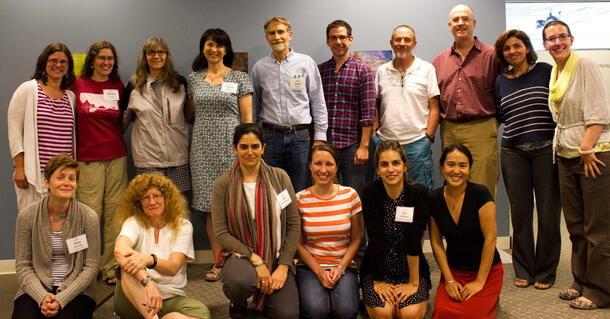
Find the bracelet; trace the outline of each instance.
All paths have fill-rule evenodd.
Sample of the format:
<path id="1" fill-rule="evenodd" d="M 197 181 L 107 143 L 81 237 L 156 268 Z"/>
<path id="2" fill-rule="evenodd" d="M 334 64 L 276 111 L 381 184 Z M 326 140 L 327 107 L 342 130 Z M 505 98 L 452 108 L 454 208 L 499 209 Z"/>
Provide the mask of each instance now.
<path id="1" fill-rule="evenodd" d="M 149 254 L 152 256 L 153 260 L 153 264 L 151 265 L 147 265 L 146 268 L 150 269 L 154 269 L 157 265 L 157 256 L 154 254 Z"/>
<path id="2" fill-rule="evenodd" d="M 450 284 L 455 282 L 455 280 L 450 280 L 446 282 L 446 285 Z"/>
<path id="3" fill-rule="evenodd" d="M 262 266 L 264 264 L 262 260 L 260 262 L 253 264 L 253 267 L 256 268 Z"/>
<path id="4" fill-rule="evenodd" d="M 592 154 L 596 152 L 595 151 L 593 148 L 590 150 L 585 151 L 581 150 L 580 146 L 578 149 L 578 152 L 582 155 Z"/>
<path id="5" fill-rule="evenodd" d="M 336 267 L 341 271 L 342 275 L 345 275 L 345 271 L 346 271 L 344 268 L 339 265 Z"/>

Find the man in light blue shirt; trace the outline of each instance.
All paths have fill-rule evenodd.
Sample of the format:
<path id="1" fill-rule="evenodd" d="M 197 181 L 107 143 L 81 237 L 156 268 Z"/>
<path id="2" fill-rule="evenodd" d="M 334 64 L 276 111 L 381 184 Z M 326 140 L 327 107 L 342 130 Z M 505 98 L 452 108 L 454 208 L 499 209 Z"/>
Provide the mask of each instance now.
<path id="1" fill-rule="evenodd" d="M 253 100 L 254 120 L 262 125 L 266 140 L 266 147 L 263 158 L 267 164 L 284 169 L 290 177 L 295 191 L 299 191 L 306 188 L 310 183 L 308 164 L 308 157 L 310 149 L 310 131 L 313 131 L 314 145 L 326 141 L 326 134 L 328 117 L 323 92 L 321 78 L 316 63 L 307 55 L 296 53 L 288 46 L 292 37 L 291 23 L 283 17 L 273 17 L 264 24 L 266 39 L 273 51 L 271 55 L 262 58 L 254 66 L 252 70 L 252 81 L 254 89 Z"/>

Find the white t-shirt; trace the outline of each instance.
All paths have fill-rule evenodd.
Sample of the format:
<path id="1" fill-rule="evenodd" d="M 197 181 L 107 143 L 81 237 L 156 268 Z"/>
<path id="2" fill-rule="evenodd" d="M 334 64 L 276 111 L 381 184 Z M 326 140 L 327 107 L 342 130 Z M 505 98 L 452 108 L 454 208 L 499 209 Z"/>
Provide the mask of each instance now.
<path id="1" fill-rule="evenodd" d="M 187 267 L 186 262 L 193 262 L 195 255 L 192 236 L 193 230 L 192 225 L 189 221 L 184 219 L 175 240 L 172 242 L 173 232 L 166 226 L 160 230 L 158 244 L 155 244 L 154 237 L 154 228 L 145 229 L 139 225 L 134 217 L 127 218 L 123 224 L 119 236 L 124 236 L 130 239 L 133 245 L 132 248 L 137 251 L 144 254 L 154 254 L 161 259 L 169 260 L 170 254 L 174 252 L 183 253 L 186 257 L 186 261 L 174 276 L 168 276 L 162 275 L 153 269 L 146 269 L 156 284 L 164 300 L 178 295 L 185 296 L 183 289 L 187 285 L 186 269 Z"/>
<path id="2" fill-rule="evenodd" d="M 380 121 L 379 136 L 382 140 L 396 140 L 402 145 L 414 142 L 424 137 L 430 112 L 429 98 L 440 95 L 435 70 L 432 64 L 415 57 L 411 66 L 401 74 L 393 65 L 393 61 L 384 64 L 378 68 L 375 78 L 376 94 L 381 103 L 379 117 Z"/>
<path id="3" fill-rule="evenodd" d="M 248 182 L 250 183 L 243 182 L 244 192 L 247 202 L 249 206 L 252 220 L 256 220 L 256 182 Z M 281 235 L 281 208 L 278 200 L 275 200 L 275 206 L 273 212 L 278 221 L 274 230 L 276 237 L 276 246 L 277 248 L 276 257 L 279 257 L 282 242 Z M 273 196 L 277 196 L 277 192 L 273 188 Z"/>

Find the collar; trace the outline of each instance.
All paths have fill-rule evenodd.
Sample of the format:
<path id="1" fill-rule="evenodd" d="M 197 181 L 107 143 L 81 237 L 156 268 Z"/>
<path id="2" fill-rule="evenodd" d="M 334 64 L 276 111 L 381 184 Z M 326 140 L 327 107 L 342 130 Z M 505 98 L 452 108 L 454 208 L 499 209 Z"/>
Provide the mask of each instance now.
<path id="1" fill-rule="evenodd" d="M 475 49 L 480 52 L 482 51 L 481 48 L 482 44 L 475 35 L 474 37 L 474 41 L 475 40 L 473 47 L 473 49 Z M 456 51 L 455 47 L 455 43 L 454 41 L 451 47 L 451 53 L 459 56 L 459 55 Z M 471 50 L 472 52 L 472 49 Z"/>
<path id="2" fill-rule="evenodd" d="M 348 57 L 341 67 L 342 68 L 346 65 L 347 65 L 353 61 L 353 56 L 350 51 L 350 53 Z M 335 62 L 334 57 L 330 56 L 332 57 L 329 60 L 331 65 L 336 67 L 336 60 Z"/>
<path id="3" fill-rule="evenodd" d="M 404 71 L 407 72 L 413 68 L 416 65 L 418 58 L 417 56 L 413 54 L 414 59 L 410 66 Z M 389 64 L 388 68 L 393 71 L 400 73 L 394 66 L 393 61 L 394 63 L 395 58 L 393 58 L 389 63 Z"/>
<path id="4" fill-rule="evenodd" d="M 277 60 L 273 54 L 273 52 L 270 53 L 270 55 L 274 63 L 278 63 L 286 61 L 287 62 L 289 62 L 289 58 L 293 58 L 292 57 L 294 53 L 294 50 L 291 48 L 289 48 L 289 52 L 281 61 L 277 61 Z"/>

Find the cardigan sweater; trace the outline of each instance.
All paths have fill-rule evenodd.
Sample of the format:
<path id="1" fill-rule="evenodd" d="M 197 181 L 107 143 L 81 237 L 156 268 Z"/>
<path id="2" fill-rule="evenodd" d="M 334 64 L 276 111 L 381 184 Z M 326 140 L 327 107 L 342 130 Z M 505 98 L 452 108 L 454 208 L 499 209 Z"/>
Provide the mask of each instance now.
<path id="1" fill-rule="evenodd" d="M 384 258 L 388 250 L 388 246 L 385 241 L 384 230 L 384 203 L 388 196 L 382 181 L 379 178 L 366 186 L 363 192 L 362 200 L 363 206 L 363 214 L 369 240 L 368 246 L 364 256 L 362 265 L 360 270 L 362 279 L 368 274 L 372 274 L 375 281 L 380 281 L 385 280 Z M 428 195 L 428 189 L 420 184 L 412 183 L 405 181 L 403 190 L 404 192 L 404 201 L 397 204 L 401 206 L 414 207 L 413 223 L 408 223 L 407 241 L 398 244 L 400 251 L 405 253 L 410 256 L 419 256 L 419 272 L 420 278 L 425 278 L 429 279 L 430 274 L 428 265 L 422 250 L 421 242 L 423 234 L 426 229 L 426 225 L 429 218 Z"/>
<path id="2" fill-rule="evenodd" d="M 289 177 L 285 171 L 279 168 L 271 167 L 271 174 L 270 178 L 275 180 L 282 189 L 275 189 L 277 194 L 287 189 L 292 202 L 281 211 L 281 245 L 278 263 L 284 265 L 288 265 L 294 274 L 296 270 L 293 262 L 301 230 L 300 225 L 300 218 L 297 206 L 297 200 Z M 231 171 L 224 173 L 219 177 L 215 181 L 212 194 L 211 207 L 211 214 L 214 232 L 219 245 L 226 251 L 231 252 L 236 252 L 249 259 L 253 251 L 252 247 L 249 247 L 235 237 L 229 232 L 226 202 L 230 187 L 229 183 L 230 179 Z"/>
<path id="3" fill-rule="evenodd" d="M 581 58 L 570 80 L 568 90 L 559 104 L 551 103 L 550 107 L 553 118 L 557 124 L 554 145 L 559 156 L 571 158 L 580 156 L 578 149 L 583 138 L 586 126 L 593 124 L 602 124 L 602 131 L 595 145 L 610 143 L 610 103 L 600 70 L 594 62 L 586 58 Z M 595 146 L 594 150 L 599 151 Z"/>
<path id="4" fill-rule="evenodd" d="M 16 89 L 9 104 L 7 117 L 8 135 L 10 152 L 12 159 L 20 153 L 24 153 L 24 168 L 26 177 L 31 187 L 35 187 L 37 193 L 44 194 L 46 191 L 43 181 L 39 158 L 37 119 L 37 105 L 38 103 L 37 80 L 31 80 L 23 83 Z M 73 110 L 73 114 L 75 114 L 75 95 L 71 90 L 65 90 Z M 73 153 L 76 157 L 76 144 L 75 131 L 76 125 L 73 126 Z"/>
<path id="5" fill-rule="evenodd" d="M 44 297 L 53 291 L 51 273 L 52 264 L 51 259 L 52 253 L 50 236 L 51 228 L 48 216 L 48 195 L 24 209 L 17 215 L 15 246 L 15 267 L 19 286 L 15 299 L 25 293 L 41 304 Z M 69 265 L 66 275 L 63 280 L 63 285 L 57 289 L 56 298 L 63 308 L 77 296 L 82 293 L 95 300 L 95 282 L 99 267 L 100 243 L 99 221 L 95 211 L 75 199 L 71 199 L 63 229 L 64 245 Z M 88 248 L 69 255 L 65 240 L 82 235 L 86 235 Z M 45 234 L 48 234 L 48 240 L 45 240 Z"/>

